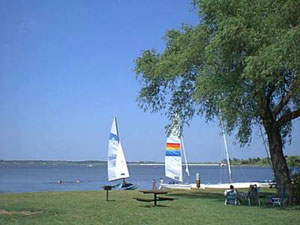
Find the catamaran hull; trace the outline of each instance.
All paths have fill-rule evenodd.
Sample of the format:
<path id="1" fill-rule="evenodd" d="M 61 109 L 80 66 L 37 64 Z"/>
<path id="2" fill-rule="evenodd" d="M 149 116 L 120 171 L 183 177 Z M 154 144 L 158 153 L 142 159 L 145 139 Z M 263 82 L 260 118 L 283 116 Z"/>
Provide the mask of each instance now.
<path id="1" fill-rule="evenodd" d="M 138 185 L 136 184 L 132 184 L 125 187 L 123 187 L 122 183 L 118 183 L 120 184 L 113 185 L 112 188 L 114 190 L 134 190 L 138 188 Z"/>
<path id="2" fill-rule="evenodd" d="M 138 185 L 136 184 L 132 184 L 132 185 L 125 187 L 120 188 L 123 190 L 134 190 L 138 188 Z"/>
<path id="3" fill-rule="evenodd" d="M 249 188 L 250 185 L 257 185 L 257 187 L 269 187 L 269 184 L 264 182 L 234 182 L 236 183 L 231 183 L 213 184 L 202 184 L 201 183 L 200 188 L 207 189 L 229 189 L 230 187 L 230 185 L 232 185 L 237 189 L 245 188 Z M 197 188 L 196 184 L 191 184 L 192 189 L 197 189 Z"/>
<path id="4" fill-rule="evenodd" d="M 268 182 L 238 182 L 234 183 L 230 183 L 214 184 L 202 184 L 200 185 L 200 189 L 229 189 L 230 185 L 231 185 L 235 186 L 233 187 L 238 189 L 245 188 L 249 188 L 250 185 L 257 185 L 257 187 L 268 187 L 270 186 Z M 198 189 L 196 184 L 161 184 L 160 187 L 160 189 L 180 189 L 185 190 Z"/>
<path id="5" fill-rule="evenodd" d="M 192 187 L 191 184 L 160 184 L 159 190 L 160 189 L 176 189 L 181 190 L 179 189 L 183 190 L 181 189 L 185 190 L 189 190 L 193 188 Z"/>

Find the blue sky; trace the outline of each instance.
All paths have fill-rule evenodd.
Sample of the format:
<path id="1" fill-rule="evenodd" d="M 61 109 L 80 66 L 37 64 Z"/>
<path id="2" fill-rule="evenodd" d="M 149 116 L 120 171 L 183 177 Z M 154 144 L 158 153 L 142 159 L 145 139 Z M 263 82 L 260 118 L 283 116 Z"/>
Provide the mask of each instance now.
<path id="1" fill-rule="evenodd" d="M 190 1 L 174 0 L 135 0 L 120 1 L 48 0 L 13 0 L 9 1 L 1 0 L 0 7 L 0 159 L 87 160 L 106 160 L 107 156 L 108 137 L 113 116 L 117 116 L 119 125 L 120 136 L 127 160 L 132 161 L 147 160 L 164 161 L 165 127 L 168 122 L 161 114 L 144 113 L 137 105 L 136 101 L 139 85 L 133 72 L 135 59 L 146 49 L 154 49 L 163 50 L 164 46 L 163 36 L 168 29 L 180 27 L 182 23 L 195 24 L 199 21 Z M 217 161 L 224 158 L 224 146 L 222 137 L 216 123 L 206 124 L 204 118 L 197 117 L 191 122 L 191 126 L 185 128 L 185 144 L 189 161 Z M 255 130 L 252 144 L 244 149 L 232 144 L 235 139 L 229 138 L 229 148 L 231 157 L 243 158 L 254 157 L 265 157 L 266 155 L 259 133 Z M 294 124 L 293 144 L 285 148 L 285 155 L 300 155 L 300 125 L 299 120 Z"/>

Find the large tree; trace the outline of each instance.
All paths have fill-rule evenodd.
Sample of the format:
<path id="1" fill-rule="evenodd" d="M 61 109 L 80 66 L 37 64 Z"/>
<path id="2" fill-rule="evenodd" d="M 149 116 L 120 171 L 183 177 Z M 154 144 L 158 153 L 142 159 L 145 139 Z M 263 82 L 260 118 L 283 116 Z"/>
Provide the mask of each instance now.
<path id="1" fill-rule="evenodd" d="M 183 25 L 181 29 L 171 29 L 165 35 L 166 47 L 162 53 L 155 50 L 145 50 L 140 57 L 136 59 L 135 73 L 141 84 L 138 100 L 141 107 L 152 112 L 163 111 L 171 121 L 178 113 L 186 123 L 195 115 L 205 116 L 209 120 L 218 119 L 224 126 L 227 133 L 231 134 L 236 131 L 236 138 L 242 146 L 250 142 L 253 128 L 258 125 L 263 126 L 267 135 L 272 164 L 277 184 L 278 194 L 287 194 L 290 200 L 292 199 L 291 182 L 288 168 L 283 153 L 284 144 L 291 141 L 292 122 L 300 115 L 300 0 L 194 0 L 193 3 L 199 14 L 199 24 L 195 26 Z"/>

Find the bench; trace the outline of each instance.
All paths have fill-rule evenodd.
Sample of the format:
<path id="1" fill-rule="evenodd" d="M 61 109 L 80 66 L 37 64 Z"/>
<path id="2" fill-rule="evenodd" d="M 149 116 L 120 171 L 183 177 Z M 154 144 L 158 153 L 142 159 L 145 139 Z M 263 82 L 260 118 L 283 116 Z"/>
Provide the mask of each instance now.
<path id="1" fill-rule="evenodd" d="M 134 198 L 135 200 L 145 202 L 152 202 L 155 200 L 151 199 L 139 198 Z"/>
<path id="2" fill-rule="evenodd" d="M 176 200 L 175 198 L 165 197 L 157 197 L 159 201 L 167 201 L 167 200 L 171 201 Z"/>

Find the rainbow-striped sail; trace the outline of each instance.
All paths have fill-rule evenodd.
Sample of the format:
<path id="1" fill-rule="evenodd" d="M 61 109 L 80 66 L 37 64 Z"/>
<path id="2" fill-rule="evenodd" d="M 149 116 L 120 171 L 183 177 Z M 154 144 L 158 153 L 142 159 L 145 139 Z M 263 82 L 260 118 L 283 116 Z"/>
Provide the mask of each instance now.
<path id="1" fill-rule="evenodd" d="M 168 137 L 167 138 L 166 148 L 165 161 L 165 176 L 175 180 L 180 181 L 182 182 L 183 178 L 182 177 L 182 168 L 181 149 L 180 128 L 173 126 L 171 131 Z"/>

